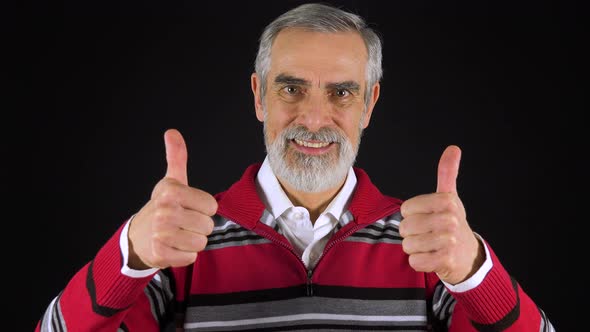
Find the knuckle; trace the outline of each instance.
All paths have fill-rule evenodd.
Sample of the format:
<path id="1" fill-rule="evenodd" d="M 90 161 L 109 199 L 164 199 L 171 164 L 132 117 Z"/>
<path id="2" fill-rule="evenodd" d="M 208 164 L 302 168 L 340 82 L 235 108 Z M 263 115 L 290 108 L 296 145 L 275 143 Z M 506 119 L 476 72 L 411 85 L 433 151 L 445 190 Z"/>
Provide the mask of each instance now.
<path id="1" fill-rule="evenodd" d="M 159 230 L 164 225 L 168 223 L 172 220 L 172 216 L 168 208 L 160 208 L 155 210 L 154 215 L 154 222 L 153 226 L 155 231 Z"/>
<path id="2" fill-rule="evenodd" d="M 454 199 L 454 194 L 452 193 L 442 192 L 444 193 L 439 193 L 436 197 L 436 201 L 438 206 L 445 210 L 452 211 L 456 210 L 456 203 Z"/>
<path id="3" fill-rule="evenodd" d="M 170 204 L 171 203 L 176 201 L 179 194 L 179 193 L 175 186 L 169 185 L 162 190 L 158 196 L 158 197 L 162 202 Z"/>
<path id="4" fill-rule="evenodd" d="M 171 194 L 169 190 L 163 190 L 154 197 L 153 200 L 157 209 L 163 209 L 169 207 L 174 203 L 174 199 L 172 198 L 173 194 Z"/>
<path id="5" fill-rule="evenodd" d="M 454 233 L 459 227 L 459 218 L 455 215 L 453 214 L 448 217 L 448 221 L 447 225 L 449 232 Z"/>
<path id="6" fill-rule="evenodd" d="M 167 178 L 163 178 L 155 185 L 152 191 L 152 197 L 156 197 L 160 195 L 171 187 L 171 183 L 169 179 Z"/>
<path id="7" fill-rule="evenodd" d="M 161 249 L 162 248 L 158 246 L 154 246 L 152 250 L 152 265 L 161 267 L 166 266 L 165 258 Z"/>
<path id="8" fill-rule="evenodd" d="M 447 249 L 442 249 L 441 251 L 440 249 L 440 254 L 439 261 L 440 261 L 442 266 L 444 266 L 448 269 L 452 269 L 451 268 L 453 264 L 453 259 L 452 255 L 449 254 L 449 250 Z"/>
<path id="9" fill-rule="evenodd" d="M 459 242 L 456 236 L 452 235 L 448 235 L 450 236 L 447 236 L 446 243 L 449 248 L 453 248 L 457 247 L 457 246 Z"/>
<path id="10" fill-rule="evenodd" d="M 440 217 L 440 222 L 437 224 L 440 226 L 441 230 L 446 231 L 450 233 L 454 232 L 457 227 L 458 223 L 458 219 L 456 215 L 452 213 L 447 211 L 447 212 L 441 214 Z"/>
<path id="11" fill-rule="evenodd" d="M 151 235 L 151 242 L 154 243 L 154 253 L 159 252 L 160 252 L 159 244 L 163 243 L 164 241 L 164 236 L 162 232 L 154 231 Z"/>

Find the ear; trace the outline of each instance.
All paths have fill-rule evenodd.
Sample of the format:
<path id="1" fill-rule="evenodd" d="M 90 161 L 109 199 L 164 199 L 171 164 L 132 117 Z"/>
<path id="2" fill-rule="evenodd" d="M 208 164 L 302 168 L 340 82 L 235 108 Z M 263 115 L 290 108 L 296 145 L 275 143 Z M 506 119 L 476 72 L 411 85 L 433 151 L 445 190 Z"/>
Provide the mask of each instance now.
<path id="1" fill-rule="evenodd" d="M 263 110 L 262 101 L 263 96 L 261 94 L 260 87 L 261 83 L 260 79 L 255 72 L 251 76 L 251 88 L 254 96 L 254 100 L 256 115 L 257 119 L 261 122 L 265 121 L 264 120 L 264 114 Z"/>
<path id="2" fill-rule="evenodd" d="M 372 90 L 370 102 L 367 107 L 367 109 L 362 120 L 362 126 L 364 130 L 369 124 L 374 107 L 377 102 L 378 99 L 380 94 L 380 83 L 378 82 L 373 85 Z"/>

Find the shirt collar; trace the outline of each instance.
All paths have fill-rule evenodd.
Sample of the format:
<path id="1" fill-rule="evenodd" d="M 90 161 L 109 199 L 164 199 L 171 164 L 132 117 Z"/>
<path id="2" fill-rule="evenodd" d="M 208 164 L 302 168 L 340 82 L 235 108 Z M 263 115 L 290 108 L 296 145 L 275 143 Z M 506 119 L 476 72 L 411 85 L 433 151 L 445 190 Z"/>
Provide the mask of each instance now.
<path id="1" fill-rule="evenodd" d="M 294 206 L 285 193 L 271 168 L 267 156 L 258 172 L 256 180 L 260 190 L 260 197 L 263 202 L 275 219 L 282 215 L 288 209 Z M 348 171 L 346 180 L 342 188 L 321 214 L 329 213 L 337 220 L 339 220 L 348 207 L 351 198 L 357 182 L 356 176 L 352 167 Z"/>

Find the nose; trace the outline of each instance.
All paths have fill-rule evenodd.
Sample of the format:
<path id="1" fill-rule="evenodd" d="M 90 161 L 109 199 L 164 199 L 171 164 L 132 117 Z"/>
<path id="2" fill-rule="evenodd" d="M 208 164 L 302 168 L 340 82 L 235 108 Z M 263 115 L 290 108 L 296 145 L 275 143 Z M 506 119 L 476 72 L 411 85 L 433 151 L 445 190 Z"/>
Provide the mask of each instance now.
<path id="1" fill-rule="evenodd" d="M 298 115 L 297 124 L 302 125 L 312 132 L 317 132 L 321 128 L 330 126 L 333 122 L 331 115 L 331 111 L 329 103 L 327 100 L 326 96 L 321 96 L 321 94 L 317 94 L 313 95 L 309 95 L 306 99 L 300 106 L 300 110 Z"/>

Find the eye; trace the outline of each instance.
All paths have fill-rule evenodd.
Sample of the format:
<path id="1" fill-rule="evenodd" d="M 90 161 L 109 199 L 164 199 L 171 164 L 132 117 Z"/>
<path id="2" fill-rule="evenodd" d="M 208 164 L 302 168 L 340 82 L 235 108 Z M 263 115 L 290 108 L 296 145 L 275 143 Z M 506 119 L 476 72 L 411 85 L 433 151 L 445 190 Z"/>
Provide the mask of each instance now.
<path id="1" fill-rule="evenodd" d="M 344 98 L 349 96 L 350 94 L 350 92 L 348 90 L 344 89 L 337 89 L 334 91 L 334 95 L 339 98 Z"/>
<path id="2" fill-rule="evenodd" d="M 283 91 L 290 95 L 295 95 L 300 93 L 300 89 L 298 87 L 294 86 L 287 86 L 283 88 Z"/>

